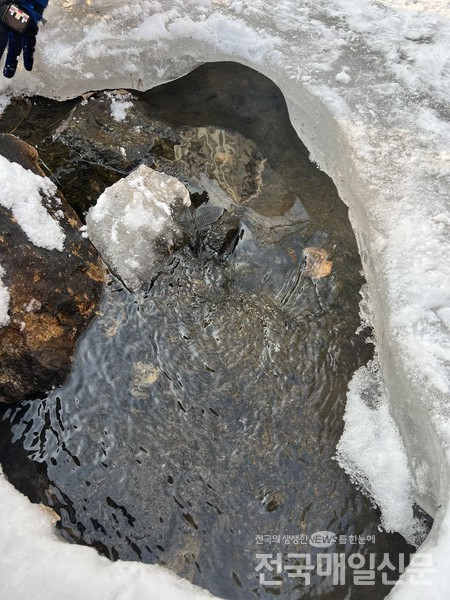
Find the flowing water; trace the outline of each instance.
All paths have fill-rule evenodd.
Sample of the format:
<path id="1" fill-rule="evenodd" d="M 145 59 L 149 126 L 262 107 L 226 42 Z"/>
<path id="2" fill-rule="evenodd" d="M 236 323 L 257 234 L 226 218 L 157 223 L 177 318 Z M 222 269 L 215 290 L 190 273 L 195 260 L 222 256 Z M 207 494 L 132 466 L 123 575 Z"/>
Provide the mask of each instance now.
<path id="1" fill-rule="evenodd" d="M 272 598 L 383 599 L 398 576 L 399 561 L 414 550 L 398 535 L 381 531 L 378 513 L 332 459 L 341 433 L 346 389 L 353 372 L 371 357 L 372 348 L 357 331 L 361 266 L 347 211 L 330 179 L 308 160 L 308 153 L 291 127 L 282 94 L 269 80 L 247 68 L 229 63 L 206 64 L 186 77 L 135 97 L 139 110 L 174 129 L 174 148 L 156 146 L 144 159 L 156 168 L 177 173 L 190 186 L 198 205 L 215 194 L 238 222 L 238 238 L 224 255 L 213 251 L 216 223 L 199 223 L 190 243 L 173 254 L 167 266 L 144 292 L 129 293 L 112 274 L 105 291 L 99 314 L 79 343 L 68 383 L 45 398 L 1 409 L 0 456 L 7 477 L 34 502 L 45 502 L 60 514 L 59 533 L 70 541 L 91 545 L 108 557 L 159 563 L 225 599 Z M 55 129 L 80 99 L 61 104 L 37 98 L 13 104 L 0 122 L 0 127 L 36 144 L 45 163 L 58 180 L 67 198 L 82 214 L 101 191 L 133 167 L 119 168 L 55 139 Z M 312 281 L 305 270 L 303 249 L 311 246 L 331 250 L 335 245 L 332 274 Z M 331 557 L 333 575 L 312 570 L 310 582 L 295 574 L 307 561 L 316 566 L 319 553 Z M 326 530 L 338 535 L 334 544 L 322 549 L 311 544 L 312 533 Z M 357 585 L 359 554 L 366 560 L 369 582 Z M 392 570 L 382 565 L 383 554 L 389 554 Z M 273 561 L 261 569 L 261 554 Z M 283 566 L 276 572 L 277 555 Z"/>

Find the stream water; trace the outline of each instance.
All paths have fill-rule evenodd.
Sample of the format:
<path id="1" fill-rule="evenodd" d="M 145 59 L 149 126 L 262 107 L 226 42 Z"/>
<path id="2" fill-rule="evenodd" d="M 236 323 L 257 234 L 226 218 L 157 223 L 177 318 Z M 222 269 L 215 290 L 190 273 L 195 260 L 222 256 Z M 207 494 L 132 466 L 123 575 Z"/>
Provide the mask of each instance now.
<path id="1" fill-rule="evenodd" d="M 179 175 L 191 189 L 198 205 L 216 192 L 240 224 L 237 246 L 224 257 L 208 250 L 213 224 L 197 229 L 196 241 L 174 253 L 168 266 L 143 293 L 131 293 L 111 274 L 98 315 L 78 345 L 71 375 L 65 385 L 44 398 L 1 409 L 0 459 L 8 479 L 35 502 L 47 503 L 62 517 L 57 530 L 67 540 L 90 545 L 109 557 L 159 563 L 221 597 L 232 599 L 269 598 L 382 599 L 399 576 L 399 563 L 414 551 L 399 535 L 382 532 L 377 511 L 332 459 L 341 433 L 347 386 L 353 372 L 371 357 L 372 348 L 358 330 L 359 291 L 363 281 L 357 248 L 346 210 L 331 180 L 309 161 L 308 153 L 292 129 L 282 94 L 269 80 L 245 67 L 230 63 L 207 64 L 181 79 L 144 93 L 134 92 L 124 125 L 112 119 L 109 103 L 123 103 L 124 96 L 101 95 L 60 103 L 40 98 L 17 100 L 3 115 L 0 128 L 34 144 L 68 200 L 82 216 L 103 189 L 131 170 L 139 161 Z M 122 146 L 128 158 L 137 143 L 130 136 L 137 122 L 143 115 L 165 125 L 165 139 L 126 164 L 104 149 Z M 332 274 L 312 281 L 304 272 L 303 250 L 308 247 L 334 248 Z M 316 564 L 320 553 L 333 561 L 328 575 L 311 569 L 309 582 L 293 569 Z M 327 530 L 337 535 L 335 543 L 321 549 L 310 542 L 314 532 Z M 74 108 L 86 136 L 84 145 L 80 131 L 60 126 Z M 363 585 L 357 576 L 361 556 L 370 575 Z M 103 132 L 103 152 L 98 151 L 90 126 Z M 382 564 L 388 554 L 392 568 Z M 261 567 L 263 553 L 269 562 Z M 87 122 L 95 114 L 96 125 Z"/>

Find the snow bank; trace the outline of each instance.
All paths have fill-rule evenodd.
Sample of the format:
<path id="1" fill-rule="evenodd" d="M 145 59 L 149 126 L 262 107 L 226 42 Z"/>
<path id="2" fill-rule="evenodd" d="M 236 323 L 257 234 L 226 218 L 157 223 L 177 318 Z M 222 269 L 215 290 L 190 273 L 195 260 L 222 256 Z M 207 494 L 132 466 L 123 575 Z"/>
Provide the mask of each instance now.
<path id="1" fill-rule="evenodd" d="M 46 13 L 50 23 L 40 34 L 35 71 L 3 82 L 1 92 L 38 92 L 60 99 L 93 89 L 130 87 L 142 90 L 181 76 L 200 63 L 213 60 L 233 60 L 255 68 L 270 77 L 284 92 L 293 125 L 318 164 L 333 178 L 344 201 L 348 204 L 372 298 L 376 341 L 389 410 L 406 450 L 412 496 L 436 518 L 434 527 L 420 552 L 431 552 L 437 569 L 431 587 L 415 586 L 410 568 L 392 593 L 395 598 L 446 598 L 450 583 L 450 481 L 449 346 L 450 293 L 448 289 L 450 241 L 449 227 L 450 129 L 447 121 L 450 78 L 450 5 L 444 0 L 304 0 L 280 0 L 275 7 L 264 0 L 131 0 L 126 4 L 117 0 L 93 0 L 87 4 L 76 0 L 54 0 Z M 394 473 L 383 485 L 396 490 Z"/>
<path id="2" fill-rule="evenodd" d="M 11 211 L 14 218 L 34 245 L 51 250 L 63 250 L 65 235 L 63 230 L 59 224 L 49 213 L 42 202 L 43 197 L 52 197 L 56 192 L 56 186 L 46 177 L 42 177 L 24 168 L 19 164 L 11 162 L 4 157 L 0 155 L 0 187 L 2 191 L 0 197 L 0 205 Z"/>
<path id="3" fill-rule="evenodd" d="M 177 577 L 164 568 L 129 562 L 112 562 L 96 553 L 93 549 L 69 544 L 56 536 L 52 530 L 52 514 L 37 505 L 33 505 L 7 482 L 0 470 L 0 520 L 1 542 L 0 579 L 2 583 L 1 597 L 8 600 L 59 600 L 63 599 L 104 600 L 204 600 L 214 598 L 210 594 Z"/>

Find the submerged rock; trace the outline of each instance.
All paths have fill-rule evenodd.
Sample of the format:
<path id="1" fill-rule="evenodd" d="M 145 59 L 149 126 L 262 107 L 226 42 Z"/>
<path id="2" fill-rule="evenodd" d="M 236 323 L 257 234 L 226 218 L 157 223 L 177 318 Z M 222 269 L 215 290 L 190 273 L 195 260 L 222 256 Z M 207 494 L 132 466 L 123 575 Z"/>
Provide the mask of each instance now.
<path id="1" fill-rule="evenodd" d="M 300 201 L 292 190 L 286 190 L 280 197 L 280 192 L 285 186 L 277 173 L 273 171 L 266 157 L 261 154 L 254 141 L 236 131 L 221 127 L 207 126 L 203 127 L 175 126 L 155 117 L 154 106 L 138 94 L 117 90 L 91 94 L 73 107 L 70 113 L 53 133 L 52 144 L 60 144 L 70 151 L 63 171 L 58 170 L 58 177 L 66 188 L 73 188 L 73 174 L 81 164 L 95 165 L 98 171 L 91 170 L 91 177 L 97 181 L 97 186 L 101 191 L 105 189 L 105 168 L 113 178 L 128 174 L 139 165 L 145 164 L 174 177 L 186 184 L 190 192 L 206 192 L 212 202 L 225 208 L 245 204 L 269 216 L 281 216 Z M 84 194 L 81 202 L 77 196 L 73 204 L 84 213 L 86 209 L 86 199 Z M 290 212 L 287 220 L 293 221 Z M 305 210 L 301 220 L 305 220 Z"/>
<path id="2" fill-rule="evenodd" d="M 234 203 L 238 205 L 256 198 L 260 195 L 263 185 L 262 175 L 265 167 L 266 160 L 258 150 L 255 143 L 236 132 L 231 132 L 215 127 L 205 127 L 191 128 L 185 127 L 180 131 L 181 143 L 174 147 L 175 157 L 185 175 L 199 179 L 205 174 L 210 178 L 218 183 L 220 187 Z"/>
<path id="3" fill-rule="evenodd" d="M 153 162 L 155 157 L 160 156 L 170 160 L 174 158 L 173 146 L 181 140 L 171 127 L 151 117 L 143 103 L 126 91 L 118 90 L 111 92 L 101 92 L 90 95 L 77 104 L 55 132 L 52 138 L 68 146 L 85 160 L 102 165 L 126 174 L 142 162 Z"/>
<path id="4" fill-rule="evenodd" d="M 5 189 L 0 204 L 0 264 L 2 272 L 3 300 L 7 299 L 7 315 L 0 330 L 0 402 L 12 402 L 41 396 L 64 381 L 69 372 L 76 340 L 94 314 L 102 291 L 104 275 L 97 253 L 90 242 L 82 237 L 80 230 L 81 223 L 76 215 L 39 168 L 37 150 L 12 135 L 0 134 L 0 154 L 12 163 L 6 163 Z M 12 176 L 19 167 L 18 177 L 13 180 Z"/>

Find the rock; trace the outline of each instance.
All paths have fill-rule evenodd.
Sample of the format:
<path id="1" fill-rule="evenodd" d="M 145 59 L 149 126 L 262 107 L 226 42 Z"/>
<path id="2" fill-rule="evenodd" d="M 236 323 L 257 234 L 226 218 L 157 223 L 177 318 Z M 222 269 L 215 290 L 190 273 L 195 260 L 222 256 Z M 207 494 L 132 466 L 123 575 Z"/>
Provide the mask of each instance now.
<path id="1" fill-rule="evenodd" d="M 157 155 L 170 160 L 174 158 L 173 146 L 181 140 L 173 129 L 164 123 L 151 118 L 143 103 L 126 91 L 117 90 L 112 92 L 98 92 L 85 99 L 74 107 L 70 114 L 58 128 L 53 136 L 53 140 L 57 140 L 69 147 L 84 160 L 111 168 L 126 174 L 143 162 L 149 161 L 150 165 Z"/>
<path id="2" fill-rule="evenodd" d="M 332 253 L 323 248 L 312 247 L 304 248 L 305 264 L 303 271 L 304 275 L 313 279 L 320 279 L 329 276 L 332 270 L 333 261 L 332 260 Z"/>
<path id="3" fill-rule="evenodd" d="M 168 258 L 174 249 L 179 246 L 184 236 L 172 215 L 172 209 L 177 206 L 190 206 L 190 196 L 185 186 L 175 178 L 153 170 L 142 164 L 137 170 L 105 190 L 98 200 L 96 205 L 89 210 L 86 222 L 89 236 L 110 268 L 122 281 L 128 289 L 135 291 L 148 284 L 168 262 Z"/>
<path id="4" fill-rule="evenodd" d="M 266 160 L 258 151 L 254 142 L 245 138 L 241 134 L 214 127 L 202 127 L 194 128 L 184 127 L 180 132 L 181 143 L 174 146 L 175 157 L 185 176 L 194 177 L 198 179 L 204 174 L 217 183 L 233 202 L 238 205 L 256 198 L 260 195 L 263 185 L 262 175 L 264 171 Z"/>
<path id="5" fill-rule="evenodd" d="M 240 230 L 240 222 L 238 217 L 233 213 L 225 210 L 222 215 L 214 222 L 209 225 L 202 233 L 201 242 L 202 248 L 206 250 L 209 254 L 215 254 L 220 258 L 225 258 L 231 254 L 238 242 Z"/>
<path id="6" fill-rule="evenodd" d="M 38 164 L 38 155 L 35 149 L 12 135 L 0 134 L 0 155 L 24 169 L 14 181 L 8 181 L 8 197 L 12 198 L 12 208 L 8 208 L 4 196 L 0 202 L 0 260 L 3 290 L 7 295 L 8 318 L 0 329 L 0 402 L 14 402 L 41 396 L 64 381 L 70 370 L 72 356 L 77 339 L 95 313 L 104 284 L 104 272 L 95 249 L 80 233 L 81 222 L 59 193 L 47 193 L 40 205 L 40 217 L 45 216 L 44 224 L 51 224 L 60 235 L 54 244 L 53 237 L 47 241 L 41 230 L 41 220 L 33 225 L 33 213 L 27 214 L 27 209 L 36 207 L 29 205 L 29 189 L 23 184 L 30 179 L 30 172 L 41 177 L 45 176 Z M 54 186 L 46 179 L 42 179 L 42 189 L 51 190 Z M 12 165 L 11 172 L 19 167 Z"/>
<path id="7" fill-rule="evenodd" d="M 77 104 L 51 137 L 70 149 L 69 170 L 80 161 L 107 168 L 113 173 L 127 175 L 140 164 L 155 165 L 158 170 L 175 177 L 186 183 L 191 191 L 197 188 L 219 198 L 225 208 L 233 203 L 238 205 L 250 201 L 257 201 L 264 186 L 263 175 L 268 169 L 266 159 L 261 154 L 254 143 L 237 132 L 215 127 L 174 127 L 152 116 L 152 105 L 140 96 L 123 90 L 99 92 L 90 95 Z M 98 172 L 97 177 L 104 180 L 104 173 Z M 61 172 L 58 176 L 65 182 L 65 174 Z"/>

